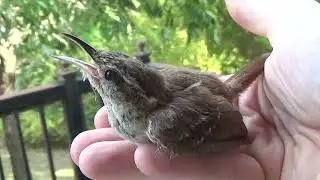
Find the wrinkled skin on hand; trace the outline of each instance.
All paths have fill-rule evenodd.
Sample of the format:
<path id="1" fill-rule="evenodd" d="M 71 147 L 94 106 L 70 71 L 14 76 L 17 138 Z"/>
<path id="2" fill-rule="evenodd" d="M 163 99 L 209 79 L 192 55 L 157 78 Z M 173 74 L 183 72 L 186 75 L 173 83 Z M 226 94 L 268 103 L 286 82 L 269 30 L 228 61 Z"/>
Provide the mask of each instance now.
<path id="1" fill-rule="evenodd" d="M 172 160 L 165 154 L 159 154 L 155 156 L 155 147 L 148 145 L 135 145 L 121 139 L 108 125 L 106 111 L 102 108 L 97 112 L 95 120 L 97 129 L 84 132 L 76 137 L 71 147 L 72 159 L 88 177 L 99 180 L 106 179 L 213 179 L 282 180 L 320 179 L 320 60 L 320 26 L 317 22 L 320 18 L 320 6 L 317 2 L 310 0 L 245 0 L 241 1 L 231 0 L 226 0 L 229 11 L 234 20 L 245 28 L 253 32 L 268 37 L 273 47 L 273 51 L 265 65 L 265 76 L 261 76 L 248 90 L 239 97 L 238 103 L 250 136 L 252 143 L 240 152 L 227 152 L 202 158 L 190 158 L 177 157 Z"/>

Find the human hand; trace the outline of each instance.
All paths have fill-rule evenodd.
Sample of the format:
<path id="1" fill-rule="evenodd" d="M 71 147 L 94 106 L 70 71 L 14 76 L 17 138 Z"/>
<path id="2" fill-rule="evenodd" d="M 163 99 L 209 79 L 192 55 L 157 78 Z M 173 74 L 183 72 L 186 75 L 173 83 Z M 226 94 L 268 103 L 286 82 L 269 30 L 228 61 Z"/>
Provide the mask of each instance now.
<path id="1" fill-rule="evenodd" d="M 222 179 L 269 180 L 320 179 L 320 109 L 320 50 L 320 26 L 318 22 L 320 18 L 320 6 L 317 2 L 310 0 L 226 0 L 229 11 L 234 20 L 247 29 L 253 32 L 268 37 L 273 47 L 273 51 L 266 63 L 264 77 L 260 77 L 239 99 L 239 106 L 249 133 L 252 143 L 241 152 L 227 152 L 203 158 L 176 157 L 168 161 L 168 155 L 160 153 L 155 157 L 155 147 L 148 145 L 141 145 L 137 146 L 121 139 L 108 124 L 105 109 L 100 109 L 96 115 L 95 122 L 97 129 L 84 132 L 76 137 L 71 147 L 72 160 L 78 165 L 84 174 L 93 179 L 185 179 Z"/>

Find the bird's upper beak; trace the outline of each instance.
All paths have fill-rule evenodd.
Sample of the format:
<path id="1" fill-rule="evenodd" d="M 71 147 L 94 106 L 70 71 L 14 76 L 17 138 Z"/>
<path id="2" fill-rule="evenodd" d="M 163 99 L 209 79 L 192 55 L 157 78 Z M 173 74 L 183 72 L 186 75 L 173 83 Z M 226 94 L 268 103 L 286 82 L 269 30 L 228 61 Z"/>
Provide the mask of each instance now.
<path id="1" fill-rule="evenodd" d="M 71 34 L 66 33 L 62 33 L 65 37 L 71 40 L 77 44 L 81 47 L 90 55 L 93 60 L 94 60 L 94 54 L 98 51 L 94 50 L 96 49 L 94 48 L 83 40 L 82 40 L 79 38 Z"/>
<path id="2" fill-rule="evenodd" d="M 51 56 L 59 60 L 72 64 L 76 66 L 82 70 L 88 73 L 94 77 L 99 78 L 99 74 L 96 67 L 92 64 L 70 57 L 64 56 L 59 56 L 53 55 Z M 84 41 L 73 35 L 65 33 L 62 33 L 65 37 L 71 40 L 77 44 L 85 50 L 91 57 L 94 61 L 94 55 L 97 51 L 94 48 Z"/>

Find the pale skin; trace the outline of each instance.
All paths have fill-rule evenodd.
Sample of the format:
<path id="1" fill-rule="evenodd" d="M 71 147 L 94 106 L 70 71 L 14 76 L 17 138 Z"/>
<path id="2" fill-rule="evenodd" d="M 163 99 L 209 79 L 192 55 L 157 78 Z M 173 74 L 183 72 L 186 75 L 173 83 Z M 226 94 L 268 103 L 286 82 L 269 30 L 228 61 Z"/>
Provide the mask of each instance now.
<path id="1" fill-rule="evenodd" d="M 320 45 L 320 5 L 312 0 L 226 0 L 226 4 L 233 19 L 243 27 L 250 31 L 268 38 L 273 47 L 273 51 L 265 65 L 265 75 L 258 78 L 247 91 L 240 96 L 238 103 L 250 136 L 252 143 L 240 152 L 226 152 L 203 158 L 187 158 L 177 157 L 172 160 L 168 160 L 168 155 L 159 153 L 155 158 L 155 147 L 144 145 L 135 145 L 121 139 L 108 124 L 106 111 L 102 108 L 98 111 L 95 118 L 96 129 L 84 132 L 77 136 L 71 145 L 71 155 L 73 160 L 88 177 L 99 180 L 108 179 L 216 179 L 229 180 L 233 179 L 258 180 L 293 180 L 297 179 L 320 180 Z"/>

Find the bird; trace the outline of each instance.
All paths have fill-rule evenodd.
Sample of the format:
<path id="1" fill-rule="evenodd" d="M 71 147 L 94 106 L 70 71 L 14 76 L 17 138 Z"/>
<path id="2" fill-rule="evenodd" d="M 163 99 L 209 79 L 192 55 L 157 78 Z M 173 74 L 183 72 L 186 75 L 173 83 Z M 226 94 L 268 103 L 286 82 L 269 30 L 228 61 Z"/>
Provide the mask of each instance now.
<path id="1" fill-rule="evenodd" d="M 147 51 L 145 51 L 145 43 L 144 41 L 140 41 L 138 44 L 138 49 L 140 50 L 136 53 L 135 58 L 138 60 L 142 61 L 143 63 L 147 63 L 147 64 L 151 62 L 150 56 L 151 54 L 151 52 Z"/>
<path id="2" fill-rule="evenodd" d="M 124 53 L 97 49 L 78 37 L 70 33 L 61 33 L 64 37 L 72 41 L 86 51 L 93 62 L 89 63 L 72 57 L 59 55 L 51 55 L 57 60 L 73 64 L 81 70 L 94 90 L 100 95 L 107 110 L 109 123 L 122 138 L 137 144 L 153 144 L 160 150 L 167 152 L 172 155 L 200 155 L 231 150 L 250 143 L 247 129 L 243 121 L 243 117 L 238 108 L 233 103 L 241 93 L 245 91 L 259 75 L 263 75 L 264 69 L 264 64 L 270 53 L 265 53 L 249 64 L 242 70 L 232 75 L 224 81 L 215 74 L 171 66 L 164 66 L 160 68 L 156 68 L 142 62 Z"/>

